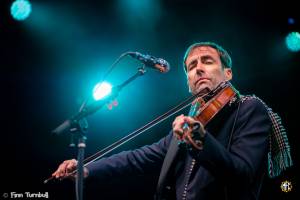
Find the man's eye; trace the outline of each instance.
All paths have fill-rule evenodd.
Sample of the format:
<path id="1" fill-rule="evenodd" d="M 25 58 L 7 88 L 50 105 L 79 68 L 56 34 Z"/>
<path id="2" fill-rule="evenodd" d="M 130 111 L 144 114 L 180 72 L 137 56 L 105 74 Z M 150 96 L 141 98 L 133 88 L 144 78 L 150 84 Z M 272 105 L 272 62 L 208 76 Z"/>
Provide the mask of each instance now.
<path id="1" fill-rule="evenodd" d="M 204 63 L 207 64 L 213 64 L 213 61 L 211 60 L 205 60 Z"/>
<path id="2" fill-rule="evenodd" d="M 197 64 L 197 62 L 196 61 L 192 61 L 191 63 L 187 65 L 187 70 L 189 71 L 193 69 Z"/>
<path id="3" fill-rule="evenodd" d="M 188 66 L 188 71 L 192 70 L 196 65 L 194 64 L 192 64 Z"/>

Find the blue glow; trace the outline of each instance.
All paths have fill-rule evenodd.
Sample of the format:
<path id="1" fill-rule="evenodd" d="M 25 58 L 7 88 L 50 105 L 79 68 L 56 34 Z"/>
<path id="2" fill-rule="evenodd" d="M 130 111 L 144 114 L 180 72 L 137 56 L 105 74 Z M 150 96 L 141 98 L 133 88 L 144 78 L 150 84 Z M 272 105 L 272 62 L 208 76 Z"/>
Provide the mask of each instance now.
<path id="1" fill-rule="evenodd" d="M 286 41 L 286 45 L 289 50 L 293 52 L 296 52 L 300 51 L 300 33 L 298 32 L 292 32 L 288 34 L 285 41 Z"/>
<path id="2" fill-rule="evenodd" d="M 19 21 L 25 20 L 30 14 L 31 12 L 31 5 L 29 1 L 25 0 L 17 0 L 12 4 L 11 9 L 11 14 L 13 17 L 15 19 Z"/>
<path id="3" fill-rule="evenodd" d="M 139 27 L 139 29 L 142 27 L 152 27 L 159 19 L 161 15 L 161 2 L 158 0 L 118 0 L 118 12 L 121 16 L 125 23 L 131 27 Z"/>
<path id="4" fill-rule="evenodd" d="M 99 100 L 109 95 L 111 92 L 112 87 L 111 84 L 110 84 L 106 82 L 104 82 L 96 84 L 93 90 L 93 96 L 95 100 Z"/>
<path id="5" fill-rule="evenodd" d="M 288 18 L 288 24 L 293 25 L 295 22 L 294 18 Z"/>

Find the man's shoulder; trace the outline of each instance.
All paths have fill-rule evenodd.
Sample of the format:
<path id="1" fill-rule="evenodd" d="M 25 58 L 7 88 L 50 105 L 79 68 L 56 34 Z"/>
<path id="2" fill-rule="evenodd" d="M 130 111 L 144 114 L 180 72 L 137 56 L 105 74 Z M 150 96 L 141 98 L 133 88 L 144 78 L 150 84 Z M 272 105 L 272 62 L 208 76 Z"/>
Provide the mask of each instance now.
<path id="1" fill-rule="evenodd" d="M 246 104 L 259 105 L 263 106 L 268 109 L 269 108 L 265 102 L 260 98 L 257 96 L 253 94 L 251 95 L 240 95 L 239 100 L 238 98 L 238 102 L 243 103 L 241 104 Z"/>
<path id="2" fill-rule="evenodd" d="M 268 112 L 273 110 L 260 98 L 253 94 L 254 95 L 240 95 L 239 99 L 236 101 L 241 104 L 241 107 L 247 110 L 255 110 L 257 109 L 263 111 L 261 112 L 270 113 Z"/>

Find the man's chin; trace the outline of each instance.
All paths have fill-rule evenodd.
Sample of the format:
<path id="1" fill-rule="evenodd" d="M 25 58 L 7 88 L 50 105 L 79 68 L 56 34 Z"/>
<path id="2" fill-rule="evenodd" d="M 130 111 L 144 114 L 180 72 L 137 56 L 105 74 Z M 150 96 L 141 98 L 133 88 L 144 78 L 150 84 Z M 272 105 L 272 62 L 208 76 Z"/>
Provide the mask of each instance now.
<path id="1" fill-rule="evenodd" d="M 199 92 L 199 95 L 203 95 L 208 93 L 212 90 L 208 87 L 206 85 L 205 87 L 197 88 L 197 90 L 192 93 L 194 94 L 198 94 Z"/>

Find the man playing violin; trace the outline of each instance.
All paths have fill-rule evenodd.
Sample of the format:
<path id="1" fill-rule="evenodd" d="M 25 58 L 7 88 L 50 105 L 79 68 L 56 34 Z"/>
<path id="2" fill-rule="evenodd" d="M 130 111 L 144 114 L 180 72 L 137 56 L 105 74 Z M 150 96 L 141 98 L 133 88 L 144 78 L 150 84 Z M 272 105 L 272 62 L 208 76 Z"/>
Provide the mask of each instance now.
<path id="1" fill-rule="evenodd" d="M 260 99 L 249 96 L 241 96 L 228 81 L 232 80 L 232 61 L 227 51 L 217 44 L 210 42 L 200 42 L 192 45 L 188 48 L 184 57 L 184 67 L 190 92 L 204 96 L 214 91 L 219 91 L 207 99 L 203 98 L 199 101 L 195 100 L 190 108 L 196 112 L 190 112 L 189 116 L 181 115 L 174 120 L 172 132 L 156 143 L 131 151 L 125 151 L 97 161 L 85 167 L 85 177 L 96 177 L 104 181 L 122 173 L 134 176 L 140 174 L 155 173 L 158 181 L 155 199 L 188 199 L 192 200 L 219 199 L 241 200 L 258 199 L 262 182 L 267 172 L 269 135 L 272 125 L 267 108 Z M 204 111 L 208 104 L 215 106 L 219 102 L 215 102 L 215 95 L 219 95 L 224 90 L 215 90 L 221 85 L 225 85 L 234 91 L 234 95 L 227 99 L 220 107 L 209 119 L 209 121 L 202 121 L 197 117 Z M 52 175 L 55 179 L 70 177 L 70 172 L 75 170 L 77 163 L 75 159 L 64 161 Z M 211 111 L 207 111 L 209 115 Z"/>

